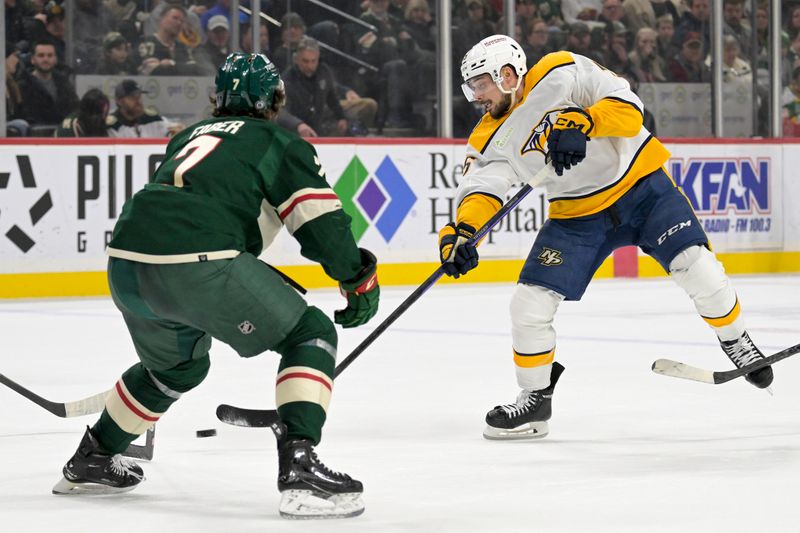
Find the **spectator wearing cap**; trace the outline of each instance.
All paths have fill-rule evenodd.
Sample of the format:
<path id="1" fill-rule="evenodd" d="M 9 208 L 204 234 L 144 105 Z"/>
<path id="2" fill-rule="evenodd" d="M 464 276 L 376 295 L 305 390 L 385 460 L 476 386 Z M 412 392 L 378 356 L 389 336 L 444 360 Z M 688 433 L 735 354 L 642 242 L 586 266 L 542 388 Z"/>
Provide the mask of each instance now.
<path id="1" fill-rule="evenodd" d="M 208 28 L 208 23 L 211 17 L 218 15 L 224 16 L 230 24 L 231 4 L 231 0 L 217 0 L 215 4 L 204 12 L 199 18 L 199 23 L 201 28 Z"/>
<path id="2" fill-rule="evenodd" d="M 228 19 L 222 15 L 215 15 L 208 19 L 208 26 L 206 29 L 207 41 L 195 50 L 196 61 L 200 68 L 208 75 L 215 75 L 219 67 L 225 60 L 229 53 L 229 40 L 230 36 Z"/>
<path id="3" fill-rule="evenodd" d="M 110 32 L 104 37 L 103 44 L 103 58 L 99 66 L 97 73 L 103 75 L 136 75 L 136 66 L 131 57 L 129 44 L 123 35 L 118 32 Z"/>
<path id="4" fill-rule="evenodd" d="M 670 15 L 673 21 L 680 21 L 680 13 L 679 6 L 683 3 L 679 0 L 624 0 L 622 4 L 627 19 L 626 24 L 629 30 L 635 34 L 640 28 L 645 27 L 656 28 L 657 19 L 662 16 L 666 15 Z"/>
<path id="5" fill-rule="evenodd" d="M 690 9 L 683 16 L 681 22 L 677 25 L 675 33 L 675 39 L 676 43 L 680 48 L 686 41 L 685 37 L 687 33 L 692 32 L 700 35 L 702 40 L 703 48 L 707 52 L 710 48 L 710 17 L 711 13 L 710 0 L 687 0 Z"/>
<path id="6" fill-rule="evenodd" d="M 605 64 L 605 59 L 592 46 L 592 35 L 588 25 L 582 22 L 577 22 L 569 25 L 569 33 L 566 50 L 586 56 L 600 64 Z"/>
<path id="7" fill-rule="evenodd" d="M 320 52 L 317 41 L 309 37 L 305 37 L 298 43 L 293 55 L 293 64 L 281 76 L 286 86 L 288 111 L 312 127 L 320 136 L 344 136 L 348 130 L 348 123 L 344 116 L 336 91 L 336 81 L 330 69 L 319 62 Z"/>
<path id="8" fill-rule="evenodd" d="M 651 28 L 644 27 L 638 31 L 635 38 L 633 50 L 628 54 L 632 73 L 639 83 L 647 83 L 662 82 L 666 81 L 666 77 L 665 73 L 666 67 L 665 61 L 658 55 L 657 46 L 657 32 Z"/>
<path id="9" fill-rule="evenodd" d="M 42 12 L 34 16 L 30 21 L 28 32 L 34 42 L 40 42 L 47 41 L 54 44 L 59 62 L 57 68 L 65 72 L 70 72 L 65 59 L 66 44 L 64 39 L 65 35 L 65 11 L 61 4 L 55 1 L 51 0 L 44 7 Z"/>
<path id="10" fill-rule="evenodd" d="M 32 70 L 24 70 L 19 81 L 19 86 L 22 97 L 19 117 L 27 121 L 31 126 L 50 125 L 54 127 L 62 121 L 68 114 L 76 109 L 78 101 L 74 86 L 70 82 L 67 76 L 56 69 L 58 62 L 55 47 L 51 42 L 42 42 L 33 44 L 31 60 Z"/>
<path id="11" fill-rule="evenodd" d="M 171 123 L 152 109 L 146 109 L 142 100 L 143 90 L 133 79 L 125 79 L 118 84 L 115 89 L 115 95 L 116 109 L 108 116 L 107 123 L 109 136 L 124 138 L 151 137 L 169 137 L 181 129 L 183 125 Z"/>
<path id="12" fill-rule="evenodd" d="M 287 12 L 281 20 L 281 45 L 276 48 L 271 56 L 271 59 L 282 73 L 291 65 L 293 58 L 293 54 L 296 50 L 298 44 L 306 35 L 306 25 L 302 18 L 299 14 L 292 12 Z"/>
<path id="13" fill-rule="evenodd" d="M 55 132 L 55 137 L 108 137 L 106 122 L 109 110 L 109 100 L 100 89 L 94 88 L 87 91 L 80 100 L 78 111 L 67 116 L 58 127 Z"/>
<path id="14" fill-rule="evenodd" d="M 147 75 L 196 75 L 202 73 L 195 61 L 191 50 L 178 40 L 186 17 L 186 10 L 181 6 L 169 4 L 163 11 L 159 19 L 159 26 L 155 33 L 144 39 L 139 46 L 139 55 L 142 60 L 139 70 L 140 74 Z"/>
<path id="15" fill-rule="evenodd" d="M 704 47 L 702 37 L 698 32 L 685 32 L 681 48 L 677 55 L 670 62 L 668 68 L 668 81 L 678 83 L 708 83 L 711 79 L 710 71 L 704 62 L 705 56 Z"/>

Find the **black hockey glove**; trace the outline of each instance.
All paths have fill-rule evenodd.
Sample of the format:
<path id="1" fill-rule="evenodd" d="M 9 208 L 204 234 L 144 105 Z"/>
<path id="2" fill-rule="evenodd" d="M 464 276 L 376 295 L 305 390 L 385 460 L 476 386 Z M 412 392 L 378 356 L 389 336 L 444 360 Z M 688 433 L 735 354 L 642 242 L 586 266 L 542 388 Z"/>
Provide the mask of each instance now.
<path id="1" fill-rule="evenodd" d="M 347 307 L 334 312 L 334 321 L 346 329 L 362 325 L 369 321 L 376 313 L 378 309 L 380 290 L 377 277 L 377 258 L 369 251 L 360 247 L 362 267 L 358 274 L 349 280 L 343 281 L 339 283 L 341 293 L 347 300 Z"/>
<path id="2" fill-rule="evenodd" d="M 581 108 L 567 108 L 557 117 L 553 128 L 547 140 L 548 150 L 546 161 L 552 164 L 558 176 L 563 175 L 563 171 L 581 162 L 586 157 L 586 144 L 589 139 L 588 135 L 593 127 L 592 117 Z"/>
<path id="3" fill-rule="evenodd" d="M 474 234 L 476 230 L 463 222 L 456 226 L 452 221 L 440 230 L 439 235 L 440 260 L 447 275 L 457 278 L 478 266 L 478 254 L 475 245 L 467 242 Z"/>

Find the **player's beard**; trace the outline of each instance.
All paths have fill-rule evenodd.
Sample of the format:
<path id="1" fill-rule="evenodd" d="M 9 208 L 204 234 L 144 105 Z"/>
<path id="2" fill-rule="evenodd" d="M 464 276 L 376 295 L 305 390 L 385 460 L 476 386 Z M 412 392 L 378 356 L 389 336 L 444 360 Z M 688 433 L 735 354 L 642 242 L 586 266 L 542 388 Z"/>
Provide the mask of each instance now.
<path id="1" fill-rule="evenodd" d="M 496 105 L 498 106 L 492 106 L 489 111 L 492 118 L 498 119 L 505 115 L 508 111 L 511 105 L 511 94 L 504 93 L 501 102 Z"/>

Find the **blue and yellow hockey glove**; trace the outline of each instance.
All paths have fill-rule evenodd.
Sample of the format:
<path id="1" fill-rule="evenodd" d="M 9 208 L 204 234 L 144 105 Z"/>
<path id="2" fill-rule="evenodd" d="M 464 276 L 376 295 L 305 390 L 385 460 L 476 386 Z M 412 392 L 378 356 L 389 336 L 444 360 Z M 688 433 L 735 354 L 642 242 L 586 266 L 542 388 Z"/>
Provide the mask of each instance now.
<path id="1" fill-rule="evenodd" d="M 369 251 L 360 247 L 362 267 L 358 274 L 349 280 L 339 282 L 340 291 L 347 300 L 347 307 L 334 312 L 334 322 L 345 328 L 349 328 L 362 325 L 369 321 L 376 313 L 378 309 L 380 290 L 377 277 L 377 258 Z"/>
<path id="2" fill-rule="evenodd" d="M 471 226 L 462 222 L 457 225 L 451 221 L 439 231 L 439 238 L 440 260 L 447 275 L 457 278 L 478 266 L 478 254 L 475 245 L 467 242 L 474 234 L 476 230 Z"/>
<path id="3" fill-rule="evenodd" d="M 581 108 L 568 108 L 559 114 L 547 139 L 548 149 L 546 161 L 552 164 L 558 176 L 563 175 L 563 170 L 567 170 L 581 162 L 586 157 L 586 144 L 589 139 L 589 134 L 594 126 L 591 116 Z"/>

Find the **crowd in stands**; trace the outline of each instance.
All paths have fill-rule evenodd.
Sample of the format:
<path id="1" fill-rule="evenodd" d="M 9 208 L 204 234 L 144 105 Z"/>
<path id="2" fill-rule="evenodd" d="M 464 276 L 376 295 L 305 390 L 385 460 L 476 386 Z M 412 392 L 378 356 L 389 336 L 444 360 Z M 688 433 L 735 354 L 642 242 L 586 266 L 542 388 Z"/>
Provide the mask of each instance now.
<path id="1" fill-rule="evenodd" d="M 231 42 L 231 0 L 5 0 L 7 125 L 10 135 L 111 136 L 170 135 L 179 127 L 141 105 L 142 88 L 130 79 L 117 85 L 112 101 L 96 89 L 77 96 L 74 83 L 75 75 L 140 76 L 213 76 L 222 60 L 235 48 Z M 260 47 L 279 68 L 287 86 L 288 101 L 278 123 L 304 136 L 356 136 L 404 131 L 419 135 L 435 135 L 435 120 L 438 30 L 434 0 L 337 0 L 329 4 L 355 18 L 358 23 L 305 0 L 261 0 L 262 11 L 281 26 L 260 19 Z M 524 47 L 530 67 L 551 51 L 568 50 L 582 54 L 629 80 L 634 88 L 643 83 L 710 83 L 711 0 L 516 0 L 514 37 Z M 769 5 L 767 0 L 724 0 L 723 80 L 757 81 L 756 102 L 765 128 L 769 88 Z M 452 28 L 454 88 L 461 84 L 458 67 L 465 52 L 483 37 L 504 32 L 503 0 L 453 0 Z M 781 59 L 785 135 L 800 136 L 800 0 L 784 0 Z M 454 99 L 454 135 L 466 136 L 482 112 L 459 96 Z M 253 51 L 250 17 L 240 12 L 240 50 Z M 71 39 L 72 60 L 68 65 L 65 20 L 67 9 L 74 9 Z M 104 129 L 97 121 L 101 115 L 107 123 Z M 755 13 L 755 29 L 750 24 L 752 9 Z"/>

